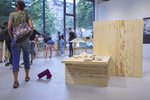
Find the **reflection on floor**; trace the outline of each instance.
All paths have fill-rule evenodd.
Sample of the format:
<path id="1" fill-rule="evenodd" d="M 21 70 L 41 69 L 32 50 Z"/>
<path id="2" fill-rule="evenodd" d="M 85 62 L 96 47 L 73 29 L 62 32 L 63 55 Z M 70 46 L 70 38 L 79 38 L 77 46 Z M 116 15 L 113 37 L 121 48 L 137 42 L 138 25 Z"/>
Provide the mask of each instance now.
<path id="1" fill-rule="evenodd" d="M 150 66 L 150 59 L 144 59 L 143 78 L 131 78 L 115 77 L 111 77 L 109 81 L 109 87 L 105 88 L 99 87 L 90 87 L 75 85 L 67 85 L 65 84 L 65 80 L 64 65 L 60 61 L 68 57 L 54 57 L 56 58 L 49 59 L 37 58 L 34 63 L 31 67 L 31 81 L 27 83 L 24 80 L 24 72 L 23 68 L 20 68 L 19 77 L 20 87 L 17 89 L 13 89 L 12 86 L 13 79 L 11 70 L 9 70 L 9 68 L 4 66 L 4 64 L 0 64 L 0 100 L 150 100 Z M 40 80 L 38 80 L 37 74 L 47 68 L 51 71 L 52 75 L 53 75 L 51 80 L 46 80 L 46 77 Z"/>

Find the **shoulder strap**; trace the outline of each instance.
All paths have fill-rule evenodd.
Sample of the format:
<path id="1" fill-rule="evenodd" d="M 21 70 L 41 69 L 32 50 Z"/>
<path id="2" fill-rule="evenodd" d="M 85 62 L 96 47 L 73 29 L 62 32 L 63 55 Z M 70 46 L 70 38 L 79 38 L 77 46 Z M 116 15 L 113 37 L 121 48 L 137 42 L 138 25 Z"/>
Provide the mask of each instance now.
<path id="1" fill-rule="evenodd" d="M 27 13 L 25 13 L 26 20 L 25 21 L 27 24 L 29 21 L 29 17 Z"/>

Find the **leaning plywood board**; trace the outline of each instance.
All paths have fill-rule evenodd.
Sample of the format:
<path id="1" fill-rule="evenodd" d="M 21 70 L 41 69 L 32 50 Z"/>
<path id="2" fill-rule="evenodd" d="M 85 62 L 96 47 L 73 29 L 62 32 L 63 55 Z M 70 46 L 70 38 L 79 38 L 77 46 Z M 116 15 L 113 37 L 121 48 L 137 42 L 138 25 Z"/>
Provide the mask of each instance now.
<path id="1" fill-rule="evenodd" d="M 111 56 L 111 60 L 109 65 L 110 70 L 109 70 L 111 75 L 118 76 L 127 76 L 138 77 L 142 77 L 142 53 L 143 35 L 143 20 L 121 20 L 119 21 L 112 21 L 98 22 L 94 22 L 94 53 L 101 56 Z"/>

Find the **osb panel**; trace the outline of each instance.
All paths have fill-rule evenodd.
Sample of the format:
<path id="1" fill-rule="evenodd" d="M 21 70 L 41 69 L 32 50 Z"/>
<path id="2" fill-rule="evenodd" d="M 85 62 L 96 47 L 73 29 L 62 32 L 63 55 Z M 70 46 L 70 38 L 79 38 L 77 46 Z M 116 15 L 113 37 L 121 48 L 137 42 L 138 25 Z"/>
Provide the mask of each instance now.
<path id="1" fill-rule="evenodd" d="M 110 75 L 119 76 L 127 76 L 138 77 L 142 77 L 142 53 L 143 35 L 143 20 L 122 20 L 118 21 L 114 21 L 98 22 L 94 22 L 94 53 L 101 56 L 111 56 L 111 60 L 109 65 L 109 69 Z"/>

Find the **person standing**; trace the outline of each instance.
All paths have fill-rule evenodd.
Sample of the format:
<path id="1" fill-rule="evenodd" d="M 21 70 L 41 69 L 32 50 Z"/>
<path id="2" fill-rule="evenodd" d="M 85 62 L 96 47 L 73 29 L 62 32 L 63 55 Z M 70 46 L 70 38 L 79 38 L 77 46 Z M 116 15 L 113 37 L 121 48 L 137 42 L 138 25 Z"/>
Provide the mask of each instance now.
<path id="1" fill-rule="evenodd" d="M 35 49 L 36 45 L 36 43 L 35 39 L 36 35 L 40 35 L 40 33 L 34 29 L 33 32 L 33 33 L 30 38 L 30 49 L 31 59 L 30 64 L 34 63 L 33 62 L 34 57 L 35 58 L 36 53 Z"/>
<path id="2" fill-rule="evenodd" d="M 69 29 L 69 57 L 72 57 L 73 55 L 73 46 L 72 42 L 70 42 L 71 41 L 76 38 L 75 34 L 70 27 Z"/>
<path id="3" fill-rule="evenodd" d="M 2 26 L 0 26 L 0 63 L 4 62 L 2 60 L 2 56 L 3 52 L 2 54 L 3 46 L 3 42 L 4 40 L 2 34 Z"/>
<path id="4" fill-rule="evenodd" d="M 63 35 L 61 35 L 60 42 L 60 50 L 61 56 L 64 56 L 65 42 L 65 40 Z"/>
<path id="5" fill-rule="evenodd" d="M 50 54 L 49 58 L 52 58 L 52 50 L 54 47 L 54 42 L 51 37 L 48 37 L 46 40 L 46 57 L 47 59 L 48 50 L 50 50 Z"/>
<path id="6" fill-rule="evenodd" d="M 60 34 L 62 33 L 58 32 L 57 35 L 57 45 L 56 43 L 57 47 L 57 50 L 56 55 L 59 56 L 60 54 L 59 50 L 60 52 L 60 43 L 61 35 Z"/>
<path id="7" fill-rule="evenodd" d="M 8 22 L 6 22 L 4 23 L 3 36 L 5 41 L 6 47 L 7 48 L 9 52 L 8 51 L 9 55 L 9 61 L 4 65 L 7 66 L 11 65 L 12 67 L 12 54 L 11 45 L 11 41 L 8 31 Z"/>
<path id="8" fill-rule="evenodd" d="M 14 40 L 12 32 L 12 29 L 26 22 L 30 27 L 33 31 L 33 26 L 31 18 L 29 14 L 28 14 L 24 11 L 25 7 L 25 3 L 22 1 L 16 1 L 16 4 L 15 5 L 16 11 L 11 13 L 9 17 L 8 28 L 9 34 L 12 40 L 11 43 L 12 52 L 13 64 L 13 73 L 14 79 L 13 88 L 18 88 L 19 86 L 18 75 L 19 69 L 20 53 L 22 49 L 23 53 L 23 59 L 25 64 L 24 68 L 25 66 L 25 80 L 26 82 L 30 80 L 29 73 L 30 65 L 29 60 L 29 56 L 30 42 L 28 37 L 25 41 L 19 42 L 19 43 Z"/>

